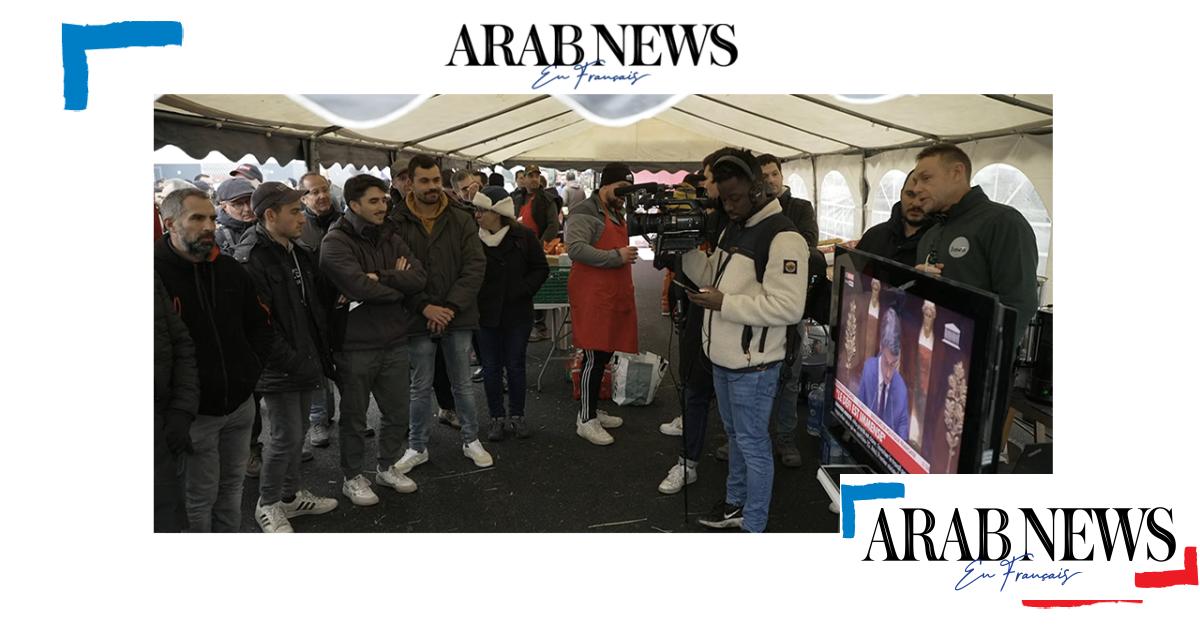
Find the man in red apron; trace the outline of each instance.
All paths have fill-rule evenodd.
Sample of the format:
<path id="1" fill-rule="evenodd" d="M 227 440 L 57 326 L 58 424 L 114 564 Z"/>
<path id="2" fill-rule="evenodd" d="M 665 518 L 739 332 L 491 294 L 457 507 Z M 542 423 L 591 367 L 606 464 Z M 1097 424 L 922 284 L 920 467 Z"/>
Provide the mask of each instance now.
<path id="1" fill-rule="evenodd" d="M 612 163 L 603 168 L 599 191 L 572 207 L 565 240 L 572 267 L 568 283 L 568 297 L 571 310 L 574 344 L 585 352 L 581 375 L 581 408 L 576 421 L 577 435 L 597 445 L 611 444 L 614 438 L 605 430 L 619 427 L 623 420 L 596 409 L 604 368 L 615 351 L 638 353 L 637 321 L 631 267 L 637 259 L 637 247 L 630 247 L 623 209 L 624 199 L 614 194 L 616 189 L 634 184 L 631 170 L 624 164 Z"/>

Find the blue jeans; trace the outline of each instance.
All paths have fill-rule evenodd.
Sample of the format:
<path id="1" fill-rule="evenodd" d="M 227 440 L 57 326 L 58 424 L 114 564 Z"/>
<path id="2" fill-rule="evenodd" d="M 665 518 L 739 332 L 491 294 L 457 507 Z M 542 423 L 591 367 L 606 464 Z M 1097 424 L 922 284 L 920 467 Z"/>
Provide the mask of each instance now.
<path id="1" fill-rule="evenodd" d="M 318 424 L 330 425 L 333 416 L 336 411 L 334 395 L 334 384 L 332 380 L 326 378 L 322 378 L 318 389 L 312 393 L 312 400 L 308 415 L 310 424 L 314 426 Z"/>
<path id="2" fill-rule="evenodd" d="M 480 328 L 478 335 L 480 361 L 482 365 L 484 385 L 490 417 L 524 416 L 526 393 L 526 350 L 531 329 L 530 323 L 504 328 Z M 507 372 L 509 405 L 506 413 L 504 402 L 504 387 L 502 375 Z"/>
<path id="3" fill-rule="evenodd" d="M 438 345 L 428 334 L 409 338 L 408 342 L 411 369 L 410 378 L 410 425 L 409 448 L 418 451 L 425 451 L 428 442 L 429 422 L 432 415 L 432 404 L 435 361 Z M 475 404 L 469 357 L 472 335 L 471 330 L 455 330 L 444 333 L 440 343 L 461 428 L 461 437 L 464 445 L 476 441 L 479 425 Z"/>
<path id="4" fill-rule="evenodd" d="M 775 363 L 763 369 L 748 371 L 733 371 L 714 365 L 713 370 L 714 385 L 722 421 L 729 439 L 729 455 L 726 497 L 726 503 L 743 506 L 743 530 L 760 533 L 766 528 L 773 483 L 773 459 L 769 434 L 771 412 L 779 382 L 780 363 Z"/>

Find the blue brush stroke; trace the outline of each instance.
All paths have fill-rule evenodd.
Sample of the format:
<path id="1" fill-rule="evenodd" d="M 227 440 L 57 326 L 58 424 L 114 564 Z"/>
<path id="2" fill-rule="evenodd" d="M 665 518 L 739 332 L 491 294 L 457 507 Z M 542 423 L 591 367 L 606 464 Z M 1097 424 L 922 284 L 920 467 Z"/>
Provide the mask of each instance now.
<path id="1" fill-rule="evenodd" d="M 905 494 L 905 487 L 903 483 L 875 483 L 860 486 L 850 485 L 841 485 L 842 538 L 851 538 L 855 537 L 855 502 L 868 500 L 904 498 Z"/>
<path id="2" fill-rule="evenodd" d="M 62 53 L 63 57 L 65 110 L 86 110 L 88 98 L 88 77 L 87 50 L 114 49 L 138 46 L 165 46 L 182 44 L 183 30 L 180 21 L 130 21 L 99 25 L 62 24 Z"/>

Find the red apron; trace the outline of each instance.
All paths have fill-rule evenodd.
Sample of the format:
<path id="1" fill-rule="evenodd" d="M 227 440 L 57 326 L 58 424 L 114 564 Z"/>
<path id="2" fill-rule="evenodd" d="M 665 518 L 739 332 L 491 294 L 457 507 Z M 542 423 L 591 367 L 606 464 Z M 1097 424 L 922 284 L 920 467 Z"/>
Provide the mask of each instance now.
<path id="1" fill-rule="evenodd" d="M 616 351 L 638 353 L 638 328 L 631 265 L 626 264 L 618 268 L 601 268 L 573 261 L 568 281 L 568 298 L 571 309 L 574 345 L 578 348 L 610 352 Z M 610 250 L 630 245 L 626 225 L 617 225 L 606 217 L 604 230 L 599 240 L 592 245 L 599 250 Z"/>
<path id="2" fill-rule="evenodd" d="M 541 237 L 538 226 L 532 214 L 532 208 L 533 200 L 531 195 L 530 199 L 521 207 L 518 221 L 535 233 L 540 240 Z"/>

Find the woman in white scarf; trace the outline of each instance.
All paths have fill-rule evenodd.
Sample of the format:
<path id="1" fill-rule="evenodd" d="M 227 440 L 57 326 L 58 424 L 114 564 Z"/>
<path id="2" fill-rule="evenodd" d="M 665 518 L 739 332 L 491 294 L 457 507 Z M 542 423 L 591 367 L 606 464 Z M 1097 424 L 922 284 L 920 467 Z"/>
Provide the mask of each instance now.
<path id="1" fill-rule="evenodd" d="M 491 422 L 486 435 L 491 442 L 503 440 L 507 431 L 519 438 L 529 438 L 531 433 L 524 417 L 526 383 L 525 364 L 528 339 L 533 323 L 533 296 L 548 277 L 549 270 L 541 244 L 534 232 L 516 222 L 513 201 L 501 187 L 486 187 L 474 197 L 475 216 L 487 260 L 485 279 L 479 294 L 480 326 L 478 333 L 479 350 Z M 508 408 L 505 408 L 505 374 L 507 378 Z"/>

